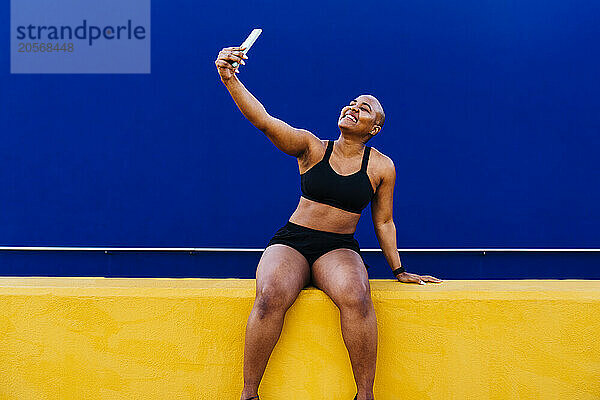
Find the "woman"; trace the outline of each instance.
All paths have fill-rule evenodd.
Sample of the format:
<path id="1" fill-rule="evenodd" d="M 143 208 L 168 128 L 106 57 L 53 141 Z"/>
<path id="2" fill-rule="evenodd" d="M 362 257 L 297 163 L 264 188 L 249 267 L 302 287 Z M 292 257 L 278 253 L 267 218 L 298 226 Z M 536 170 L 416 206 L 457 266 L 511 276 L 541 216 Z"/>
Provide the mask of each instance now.
<path id="1" fill-rule="evenodd" d="M 297 158 L 301 179 L 302 196 L 288 223 L 275 234 L 262 255 L 256 273 L 256 298 L 248 320 L 245 339 L 243 400 L 258 399 L 258 387 L 271 353 L 280 335 L 285 314 L 303 288 L 310 283 L 324 291 L 340 310 L 342 335 L 349 354 L 358 391 L 356 399 L 373 399 L 373 386 L 376 366 L 377 332 L 376 318 L 370 292 L 368 277 L 358 244 L 353 236 L 363 208 L 371 202 L 373 224 L 382 250 L 397 279 L 402 282 L 443 282 L 431 276 L 421 276 L 403 271 L 397 249 L 395 224 L 392 219 L 393 194 L 395 171 L 393 160 L 364 144 L 381 131 L 385 117 L 382 106 L 374 96 L 361 95 L 342 108 L 338 123 L 341 134 L 336 141 L 323 141 L 308 131 L 294 128 L 268 114 L 260 102 L 244 87 L 235 74 L 239 71 L 232 66 L 233 61 L 243 65 L 248 57 L 242 53 L 242 47 L 227 47 L 220 52 L 215 62 L 221 79 L 240 110 L 249 121 L 260 130 L 282 151 Z"/>

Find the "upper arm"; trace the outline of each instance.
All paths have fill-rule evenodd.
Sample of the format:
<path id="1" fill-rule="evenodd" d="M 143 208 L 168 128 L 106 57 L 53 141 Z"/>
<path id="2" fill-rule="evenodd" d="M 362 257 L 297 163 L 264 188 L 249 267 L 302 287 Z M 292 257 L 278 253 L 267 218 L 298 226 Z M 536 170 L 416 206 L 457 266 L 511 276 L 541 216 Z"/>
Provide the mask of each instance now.
<path id="1" fill-rule="evenodd" d="M 375 227 L 392 220 L 393 206 L 393 197 L 396 175 L 394 163 L 390 158 L 385 156 L 381 181 L 377 188 L 376 192 L 371 204 L 372 218 Z"/>
<path id="2" fill-rule="evenodd" d="M 286 154 L 296 157 L 300 157 L 309 147 L 312 141 L 319 140 L 317 137 L 307 130 L 295 128 L 283 121 L 271 116 L 270 115 L 259 128 L 273 143 L 278 148 Z"/>

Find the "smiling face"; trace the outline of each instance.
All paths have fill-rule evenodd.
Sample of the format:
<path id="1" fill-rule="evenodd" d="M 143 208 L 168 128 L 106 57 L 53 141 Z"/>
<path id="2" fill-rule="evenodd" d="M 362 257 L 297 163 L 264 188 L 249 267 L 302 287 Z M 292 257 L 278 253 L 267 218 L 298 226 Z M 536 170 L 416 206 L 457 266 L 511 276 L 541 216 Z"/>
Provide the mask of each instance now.
<path id="1" fill-rule="evenodd" d="M 371 95 L 360 95 L 343 108 L 342 108 L 338 122 L 338 126 L 342 132 L 357 135 L 363 136 L 368 134 L 373 136 L 380 131 L 385 117 L 383 112 L 383 108 L 377 99 Z"/>

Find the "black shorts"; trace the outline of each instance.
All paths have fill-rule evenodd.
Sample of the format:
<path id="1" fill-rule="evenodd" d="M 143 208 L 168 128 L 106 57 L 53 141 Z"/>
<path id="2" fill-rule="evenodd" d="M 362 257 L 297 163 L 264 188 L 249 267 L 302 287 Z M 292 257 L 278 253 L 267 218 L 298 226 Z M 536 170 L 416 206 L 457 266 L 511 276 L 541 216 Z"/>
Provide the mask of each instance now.
<path id="1" fill-rule="evenodd" d="M 267 247 L 273 244 L 283 244 L 291 247 L 297 250 L 306 258 L 310 266 L 321 256 L 330 251 L 340 248 L 346 248 L 356 251 L 363 259 L 359 245 L 353 234 L 342 234 L 317 230 L 301 226 L 288 221 L 285 225 L 276 232 L 272 239 L 268 242 Z M 369 266 L 362 259 L 367 269 Z"/>

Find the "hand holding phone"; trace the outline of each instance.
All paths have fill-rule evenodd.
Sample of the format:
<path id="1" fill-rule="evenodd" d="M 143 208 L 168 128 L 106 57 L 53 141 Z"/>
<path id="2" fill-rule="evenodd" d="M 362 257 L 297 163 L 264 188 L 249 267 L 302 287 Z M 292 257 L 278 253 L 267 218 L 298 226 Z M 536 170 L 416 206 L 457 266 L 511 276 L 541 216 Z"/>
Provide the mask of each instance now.
<path id="1" fill-rule="evenodd" d="M 242 53 L 245 55 L 249 50 L 260 35 L 262 33 L 262 29 L 254 29 L 246 39 L 241 45 L 240 47 L 243 48 Z M 238 63 L 234 61 L 231 65 L 235 68 L 237 68 L 239 64 Z"/>
<path id="2" fill-rule="evenodd" d="M 244 60 L 248 58 L 246 54 L 252 46 L 262 31 L 262 29 L 254 29 L 240 47 L 229 47 L 223 48 L 217 57 L 215 63 L 222 81 L 224 82 L 228 81 L 239 71 L 238 68 L 240 63 L 245 65 Z"/>

